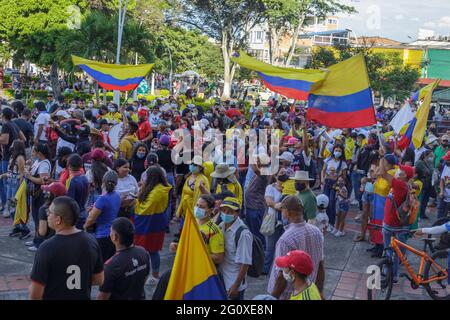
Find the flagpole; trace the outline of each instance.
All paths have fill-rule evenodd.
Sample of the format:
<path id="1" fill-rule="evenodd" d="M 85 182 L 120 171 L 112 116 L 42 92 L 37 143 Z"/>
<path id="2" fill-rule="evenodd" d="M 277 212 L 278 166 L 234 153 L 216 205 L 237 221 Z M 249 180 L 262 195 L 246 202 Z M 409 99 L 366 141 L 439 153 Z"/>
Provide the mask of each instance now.
<path id="1" fill-rule="evenodd" d="M 116 57 L 116 64 L 120 64 L 120 54 L 122 38 L 124 25 L 124 22 L 126 15 L 128 0 L 126 0 L 124 6 L 122 6 L 123 1 L 119 0 L 119 11 L 118 32 L 117 48 Z M 119 107 L 120 103 L 120 94 L 118 90 L 114 90 L 114 103 L 116 103 Z"/>

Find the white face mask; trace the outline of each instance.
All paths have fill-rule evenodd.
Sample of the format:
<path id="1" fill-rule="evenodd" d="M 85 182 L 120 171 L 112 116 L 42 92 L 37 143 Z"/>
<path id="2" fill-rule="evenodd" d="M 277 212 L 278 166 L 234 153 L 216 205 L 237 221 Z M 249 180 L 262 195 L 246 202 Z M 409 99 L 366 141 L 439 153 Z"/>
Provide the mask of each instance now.
<path id="1" fill-rule="evenodd" d="M 290 273 L 286 273 L 283 269 L 283 276 L 288 283 L 293 283 L 295 279 Z"/>
<path id="2" fill-rule="evenodd" d="M 92 103 L 88 103 L 88 107 L 91 108 L 95 107 L 94 106 L 94 104 Z"/>

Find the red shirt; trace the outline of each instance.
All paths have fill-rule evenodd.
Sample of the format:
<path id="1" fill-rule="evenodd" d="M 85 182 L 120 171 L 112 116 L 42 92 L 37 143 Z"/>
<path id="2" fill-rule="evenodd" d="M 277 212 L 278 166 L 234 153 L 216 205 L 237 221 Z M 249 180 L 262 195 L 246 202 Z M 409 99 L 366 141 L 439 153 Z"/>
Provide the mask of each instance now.
<path id="1" fill-rule="evenodd" d="M 242 113 L 237 109 L 232 108 L 228 110 L 225 113 L 227 117 L 231 119 L 236 116 L 239 117 L 243 116 L 242 115 Z"/>
<path id="2" fill-rule="evenodd" d="M 408 188 L 407 183 L 403 181 L 395 178 L 393 178 L 391 188 L 391 193 L 392 194 L 388 195 L 384 209 L 384 223 L 392 227 L 401 227 L 398 217 L 396 207 L 400 206 L 406 199 L 408 192 Z M 391 198 L 393 194 L 395 200 L 395 204 L 393 204 Z"/>
<path id="3" fill-rule="evenodd" d="M 138 140 L 142 140 L 147 137 L 152 133 L 152 128 L 148 120 L 145 121 L 141 122 L 140 121 L 139 125 L 137 133 L 136 133 Z"/>

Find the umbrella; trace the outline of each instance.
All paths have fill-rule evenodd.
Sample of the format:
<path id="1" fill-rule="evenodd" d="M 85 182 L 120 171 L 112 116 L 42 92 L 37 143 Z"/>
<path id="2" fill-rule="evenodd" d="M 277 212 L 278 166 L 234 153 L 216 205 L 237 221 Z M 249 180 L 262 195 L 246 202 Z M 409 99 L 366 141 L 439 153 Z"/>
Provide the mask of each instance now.
<path id="1" fill-rule="evenodd" d="M 189 70 L 190 71 L 186 71 L 181 75 L 184 77 L 200 77 L 200 76 L 197 72 Z"/>

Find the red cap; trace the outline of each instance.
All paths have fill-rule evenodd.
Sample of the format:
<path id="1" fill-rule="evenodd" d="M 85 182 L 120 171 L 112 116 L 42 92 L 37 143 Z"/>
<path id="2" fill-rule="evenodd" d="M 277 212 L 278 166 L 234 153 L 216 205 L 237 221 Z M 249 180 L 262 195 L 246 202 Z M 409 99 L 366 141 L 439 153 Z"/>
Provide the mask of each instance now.
<path id="1" fill-rule="evenodd" d="M 313 272 L 313 262 L 309 254 L 303 251 L 299 250 L 289 251 L 286 256 L 276 258 L 275 262 L 278 267 L 283 268 L 289 268 L 297 272 L 307 276 Z"/>
<path id="2" fill-rule="evenodd" d="M 442 159 L 445 161 L 450 161 L 450 151 L 448 151 L 444 156 Z"/>
<path id="3" fill-rule="evenodd" d="M 143 117 L 147 117 L 148 115 L 148 111 L 145 109 L 139 109 L 138 113 L 138 117 L 142 118 Z"/>
<path id="4" fill-rule="evenodd" d="M 66 195 L 67 191 L 66 187 L 61 183 L 59 182 L 54 182 L 48 185 L 41 185 L 41 189 L 46 192 L 50 192 L 52 194 L 57 197 Z"/>
<path id="5" fill-rule="evenodd" d="M 92 158 L 97 161 L 101 161 L 104 160 L 105 156 L 105 152 L 102 150 L 98 148 L 92 151 Z"/>
<path id="6" fill-rule="evenodd" d="M 400 165 L 399 167 L 406 175 L 408 179 L 409 179 L 413 178 L 415 174 L 415 170 L 414 167 L 404 165 Z"/>

